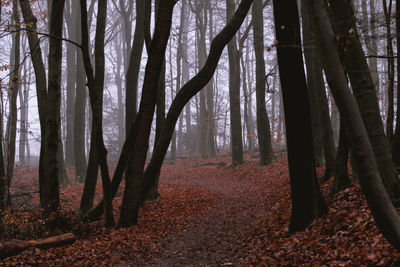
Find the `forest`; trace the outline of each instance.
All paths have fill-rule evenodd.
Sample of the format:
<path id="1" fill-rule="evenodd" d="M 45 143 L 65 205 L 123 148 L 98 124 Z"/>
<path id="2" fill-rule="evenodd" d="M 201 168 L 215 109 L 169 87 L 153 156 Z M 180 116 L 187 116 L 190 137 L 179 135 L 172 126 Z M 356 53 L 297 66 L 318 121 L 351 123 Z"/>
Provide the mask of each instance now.
<path id="1" fill-rule="evenodd" d="M 400 260 L 400 56 L 400 0 L 46 0 L 0 0 L 0 266 L 326 266 L 399 266 Z"/>

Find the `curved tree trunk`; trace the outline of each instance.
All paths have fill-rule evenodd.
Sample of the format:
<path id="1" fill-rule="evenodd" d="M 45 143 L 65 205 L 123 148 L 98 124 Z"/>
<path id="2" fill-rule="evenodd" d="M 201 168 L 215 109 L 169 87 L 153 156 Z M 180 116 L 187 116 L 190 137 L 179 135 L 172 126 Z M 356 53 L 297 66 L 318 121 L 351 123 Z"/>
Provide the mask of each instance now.
<path id="1" fill-rule="evenodd" d="M 355 166 L 352 166 L 358 171 L 361 186 L 378 227 L 384 236 L 396 249 L 400 249 L 400 219 L 380 178 L 372 147 L 370 142 L 356 102 L 348 86 L 344 71 L 340 61 L 338 51 L 336 46 L 325 4 L 322 0 L 306 0 L 302 2 L 306 5 L 307 14 L 310 16 L 310 23 L 314 35 L 317 40 L 321 55 L 324 55 L 324 67 L 327 77 L 330 81 L 331 89 L 341 114 L 345 126 L 348 131 L 348 136 L 355 159 Z M 352 34 L 356 34 L 353 28 Z"/>
<path id="2" fill-rule="evenodd" d="M 353 92 L 370 140 L 380 175 L 387 191 L 394 204 L 399 206 L 400 202 L 400 181 L 397 176 L 397 172 L 393 163 L 391 156 L 390 148 L 386 138 L 377 100 L 375 88 L 361 44 L 357 31 L 351 29 L 356 29 L 356 23 L 351 5 L 348 0 L 337 0 L 330 3 L 330 8 L 333 20 L 336 26 L 335 30 L 338 36 L 340 36 L 339 43 L 339 48 L 344 57 L 344 64 L 350 80 Z"/>

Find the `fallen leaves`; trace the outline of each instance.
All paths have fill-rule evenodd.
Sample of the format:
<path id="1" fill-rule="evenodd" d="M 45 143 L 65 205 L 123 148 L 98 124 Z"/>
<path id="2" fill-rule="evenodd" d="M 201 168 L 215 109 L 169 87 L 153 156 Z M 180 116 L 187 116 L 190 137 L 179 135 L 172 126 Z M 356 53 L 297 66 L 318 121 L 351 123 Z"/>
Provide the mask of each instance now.
<path id="1" fill-rule="evenodd" d="M 304 231 L 288 236 L 287 231 L 290 215 L 290 188 L 286 159 L 282 158 L 268 166 L 260 166 L 249 157 L 244 165 L 233 168 L 216 164 L 220 162 L 230 162 L 229 157 L 225 156 L 214 159 L 190 159 L 178 160 L 176 164 L 168 164 L 163 167 L 160 183 L 161 199 L 147 202 L 140 211 L 139 225 L 120 229 L 105 229 L 101 221 L 89 224 L 82 224 L 74 220 L 79 202 L 82 185 L 70 185 L 62 189 L 63 212 L 54 215 L 59 219 L 53 218 L 53 228 L 49 227 L 49 218 L 43 218 L 39 210 L 32 209 L 32 205 L 21 210 L 6 214 L 3 219 L 7 222 L 10 230 L 9 239 L 21 235 L 28 239 L 29 235 L 41 237 L 53 234 L 58 225 L 58 231 L 72 230 L 80 237 L 74 244 L 46 250 L 36 248 L 24 252 L 20 255 L 8 258 L 1 265 L 44 265 L 48 266 L 69 265 L 189 265 L 193 266 L 214 265 L 236 266 L 241 265 L 304 265 L 327 266 L 368 265 L 393 265 L 400 262 L 400 255 L 385 240 L 376 228 L 359 186 L 353 186 L 333 196 L 328 196 L 330 184 L 323 185 L 322 189 L 330 207 L 328 215 L 315 221 Z M 121 199 L 120 194 L 114 203 L 116 216 Z M 33 194 L 33 203 L 38 203 L 37 194 Z M 101 198 L 100 185 L 96 197 Z M 323 174 L 323 169 L 318 169 L 319 174 Z M 29 186 L 22 182 L 28 191 Z"/>

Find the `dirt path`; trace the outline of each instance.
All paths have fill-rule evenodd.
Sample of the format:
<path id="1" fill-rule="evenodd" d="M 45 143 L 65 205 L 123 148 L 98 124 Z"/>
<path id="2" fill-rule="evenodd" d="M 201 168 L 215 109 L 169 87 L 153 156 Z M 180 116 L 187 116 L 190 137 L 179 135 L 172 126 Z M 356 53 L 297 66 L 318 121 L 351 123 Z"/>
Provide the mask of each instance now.
<path id="1" fill-rule="evenodd" d="M 198 221 L 184 229 L 182 233 L 177 236 L 169 236 L 161 242 L 164 249 L 161 254 L 155 254 L 153 260 L 149 265 L 175 266 L 182 266 L 229 265 L 239 265 L 242 260 L 248 256 L 248 247 L 240 245 L 247 236 L 253 236 L 249 233 L 257 230 L 257 225 L 261 219 L 268 212 L 267 207 L 263 205 L 264 197 L 258 192 L 249 192 L 245 189 L 251 187 L 248 181 L 244 179 L 240 181 L 224 181 L 211 177 L 201 177 L 201 179 L 179 176 L 175 179 L 167 182 L 178 187 L 184 185 L 198 186 L 203 190 L 216 193 L 222 198 L 217 203 L 209 207 L 208 211 L 199 218 Z M 252 196 L 248 197 L 250 193 Z"/>

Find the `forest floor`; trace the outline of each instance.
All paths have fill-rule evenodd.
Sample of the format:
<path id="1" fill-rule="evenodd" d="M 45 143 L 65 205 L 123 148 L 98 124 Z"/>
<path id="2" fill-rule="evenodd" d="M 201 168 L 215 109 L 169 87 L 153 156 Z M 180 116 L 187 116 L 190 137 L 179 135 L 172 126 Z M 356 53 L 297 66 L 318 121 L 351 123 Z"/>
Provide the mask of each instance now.
<path id="1" fill-rule="evenodd" d="M 36 169 L 18 167 L 12 191 L 12 208 L 3 217 L 4 227 L 0 233 L 0 242 L 15 238 L 28 240 L 72 231 L 79 238 L 73 244 L 51 249 L 31 249 L 0 261 L 0 266 L 40 265 L 49 266 L 82 265 L 155 266 L 238 266 L 261 265 L 267 266 L 292 265 L 337 266 L 400 265 L 400 255 L 385 240 L 377 229 L 358 185 L 332 196 L 328 193 L 331 182 L 321 187 L 330 208 L 329 214 L 315 221 L 304 231 L 291 235 L 287 234 L 290 212 L 290 191 L 287 159 L 281 158 L 268 166 L 259 166 L 254 158 L 247 156 L 245 165 L 234 168 L 229 167 L 230 159 L 227 155 L 211 159 L 180 159 L 174 164 L 163 165 L 160 183 L 161 199 L 147 202 L 142 209 L 138 225 L 121 229 L 104 229 L 102 221 L 84 224 L 75 220 L 83 186 L 78 184 L 64 186 L 61 193 L 63 210 L 56 216 L 44 218 L 38 208 L 38 192 L 23 194 L 37 188 Z M 122 196 L 122 188 L 114 201 L 116 219 L 118 214 Z M 101 196 L 101 184 L 97 185 L 96 202 Z M 317 173 L 322 174 L 324 168 L 320 168 Z M 222 164 L 206 164 L 225 162 L 226 166 Z"/>

